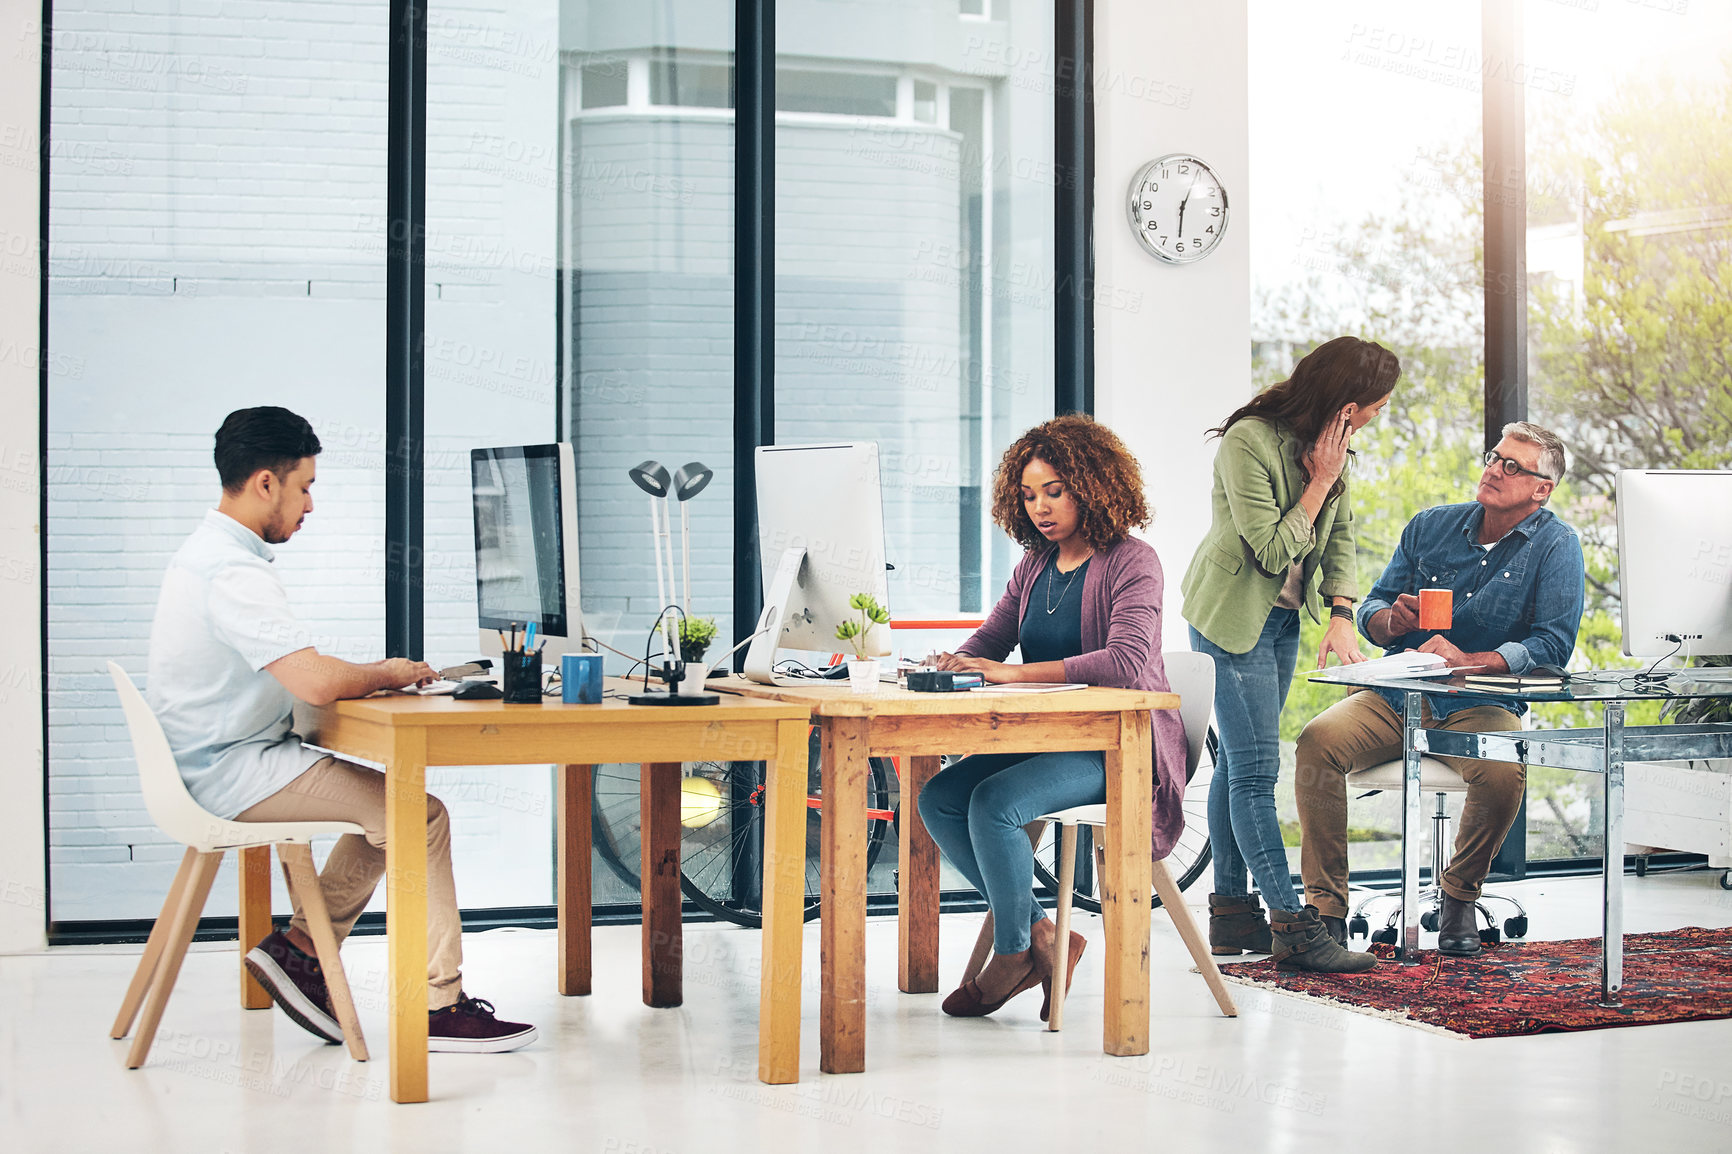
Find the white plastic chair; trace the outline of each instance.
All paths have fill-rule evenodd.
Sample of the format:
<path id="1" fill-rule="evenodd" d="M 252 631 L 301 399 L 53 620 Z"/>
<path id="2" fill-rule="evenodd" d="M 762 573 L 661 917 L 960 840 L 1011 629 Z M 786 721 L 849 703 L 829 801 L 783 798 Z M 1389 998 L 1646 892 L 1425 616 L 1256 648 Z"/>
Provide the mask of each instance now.
<path id="1" fill-rule="evenodd" d="M 1044 815 L 1039 820 L 1059 823 L 1059 878 L 1052 988 L 1048 1031 L 1061 1030 L 1069 939 L 1078 825 L 1096 827 L 1097 869 L 1103 869 L 1106 804 L 1078 806 Z M 1204 747 L 1214 696 L 1214 663 L 1209 655 L 1187 651 L 1169 651 L 1162 655 L 1171 690 L 1181 697 L 1180 714 L 1187 742 L 1187 776 L 1195 769 Z M 1237 1017 L 1236 1008 L 1205 940 L 1162 858 L 1152 862 L 1152 884 L 1224 1015 Z"/>
<path id="2" fill-rule="evenodd" d="M 353 1059 L 364 1062 L 368 1055 L 308 844 L 315 836 L 364 832 L 358 824 L 336 821 L 255 823 L 224 820 L 206 811 L 193 799 L 183 782 L 165 734 L 142 695 L 118 663 L 106 663 L 126 716 L 147 809 L 161 831 L 187 848 L 111 1031 L 112 1039 L 125 1038 L 143 1006 L 143 1017 L 126 1062 L 130 1070 L 143 1066 L 225 851 L 275 845 L 292 893 L 299 898 L 326 982 L 332 1006 Z"/>

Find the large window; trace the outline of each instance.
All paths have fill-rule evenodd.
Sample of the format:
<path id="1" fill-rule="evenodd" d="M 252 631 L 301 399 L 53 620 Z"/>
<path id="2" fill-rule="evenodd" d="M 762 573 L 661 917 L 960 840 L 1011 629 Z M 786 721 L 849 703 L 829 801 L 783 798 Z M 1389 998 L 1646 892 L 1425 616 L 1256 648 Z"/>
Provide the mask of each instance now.
<path id="1" fill-rule="evenodd" d="M 186 16 L 166 0 L 143 0 L 122 23 L 107 5 L 57 4 L 51 78 L 50 358 L 76 371 L 50 376 L 48 407 L 50 915 L 55 922 L 155 916 L 183 850 L 160 835 L 143 807 L 129 742 L 104 662 L 113 659 L 144 683 L 149 630 L 166 561 L 218 499 L 212 436 L 228 411 L 253 404 L 284 404 L 309 418 L 324 443 L 312 517 L 276 558 L 297 613 L 326 652 L 361 661 L 384 654 L 383 597 L 377 558 L 383 538 L 383 239 L 386 84 L 385 5 L 277 5 L 281 19 L 232 20 Z M 233 913 L 235 887 L 219 881 L 209 912 Z"/>
<path id="2" fill-rule="evenodd" d="M 392 129 L 388 5 L 294 4 L 185 16 L 164 0 L 134 6 L 125 29 L 101 6 L 70 0 L 54 8 L 51 356 L 49 415 L 51 920 L 65 924 L 153 916 L 180 853 L 150 823 L 102 661 L 116 657 L 141 680 L 162 567 L 217 496 L 210 437 L 231 409 L 281 403 L 308 416 L 323 440 L 315 514 L 277 556 L 295 606 L 325 651 L 362 661 L 386 652 L 385 588 L 411 548 L 386 534 L 386 498 L 414 461 L 423 469 L 424 538 L 411 566 L 429 660 L 439 666 L 474 657 L 477 639 L 467 457 L 472 446 L 570 440 L 578 457 L 582 602 L 589 632 L 607 646 L 638 652 L 659 608 L 643 500 L 626 471 L 644 459 L 709 465 L 716 479 L 692 504 L 692 610 L 736 637 L 736 485 L 736 71 L 740 54 L 729 4 L 668 0 L 634 7 L 554 3 L 427 10 L 425 218 L 391 231 L 385 169 Z M 899 617 L 976 617 L 996 599 L 1015 557 L 985 513 L 991 466 L 1010 438 L 1053 411 L 1055 162 L 1053 7 L 1033 0 L 838 5 L 788 0 L 778 6 L 775 88 L 774 440 L 871 439 L 881 443 L 893 605 Z M 551 896 L 552 775 L 534 766 L 431 769 L 428 783 L 453 809 L 459 896 L 465 907 L 544 906 Z M 387 265 L 414 238 L 424 246 L 423 441 L 389 443 L 386 377 Z M 634 845 L 597 842 L 596 902 L 635 903 Z M 635 766 L 599 767 L 600 794 L 635 804 Z M 232 912 L 234 887 L 219 883 L 210 913 Z M 226 30 L 244 15 L 263 56 Z"/>
<path id="3" fill-rule="evenodd" d="M 1483 315 L 1481 235 L 1481 33 L 1478 5 L 1394 5 L 1366 0 L 1326 7 L 1251 0 L 1249 19 L 1251 198 L 1258 214 L 1252 242 L 1253 378 L 1241 394 L 1221 397 L 1221 419 L 1258 389 L 1285 378 L 1299 358 L 1322 341 L 1345 333 L 1380 342 L 1400 356 L 1403 377 L 1385 413 L 1357 438 L 1353 493 L 1362 593 L 1377 580 L 1406 522 L 1423 507 L 1471 499 L 1482 435 Z M 1293 743 L 1306 722 L 1342 696 L 1340 688 L 1311 684 L 1296 678 L 1282 720 L 1283 772 L 1276 795 L 1291 860 L 1297 872 L 1299 829 L 1292 784 Z M 1400 796 L 1382 795 L 1352 802 L 1348 828 L 1354 869 L 1387 868 L 1399 864 Z M 1302 617 L 1300 671 L 1315 661 L 1323 627 Z"/>
<path id="4" fill-rule="evenodd" d="M 1732 376 L 1726 356 L 1732 289 L 1724 271 L 1732 265 L 1732 70 L 1725 52 L 1732 39 L 1732 11 L 1721 5 L 1685 4 L 1572 6 L 1529 2 L 1523 7 L 1527 56 L 1545 62 L 1560 82 L 1527 87 L 1527 265 L 1530 414 L 1562 435 L 1570 450 L 1570 474 L 1553 507 L 1581 533 L 1590 568 L 1580 656 L 1592 667 L 1622 666 L 1616 555 L 1615 477 L 1622 468 L 1724 469 L 1732 465 Z M 1593 857 L 1603 853 L 1599 782 L 1583 775 L 1537 768 L 1529 774 L 1528 854 L 1532 859 Z M 1628 712 L 1629 724 L 1654 724 L 1658 703 L 1637 703 Z M 1548 706 L 1535 713 L 1555 724 L 1578 720 Z"/>

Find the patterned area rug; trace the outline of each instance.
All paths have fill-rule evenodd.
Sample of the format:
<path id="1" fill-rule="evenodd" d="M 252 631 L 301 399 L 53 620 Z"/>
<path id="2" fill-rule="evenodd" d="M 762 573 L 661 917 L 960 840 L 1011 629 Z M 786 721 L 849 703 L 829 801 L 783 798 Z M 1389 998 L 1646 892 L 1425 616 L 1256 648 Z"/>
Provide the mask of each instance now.
<path id="1" fill-rule="evenodd" d="M 1506 943 L 1486 948 L 1475 958 L 1454 958 L 1422 950 L 1419 965 L 1401 967 L 1390 960 L 1394 946 L 1373 946 L 1383 962 L 1373 970 L 1360 975 L 1319 975 L 1281 971 L 1267 960 L 1223 965 L 1222 974 L 1230 981 L 1284 991 L 1399 1022 L 1467 1038 L 1491 1038 L 1732 1017 L 1732 929 L 1688 928 L 1670 932 L 1627 935 L 1624 944 L 1624 982 L 1621 1005 L 1611 1009 L 1597 1004 L 1601 980 L 1599 939 Z"/>

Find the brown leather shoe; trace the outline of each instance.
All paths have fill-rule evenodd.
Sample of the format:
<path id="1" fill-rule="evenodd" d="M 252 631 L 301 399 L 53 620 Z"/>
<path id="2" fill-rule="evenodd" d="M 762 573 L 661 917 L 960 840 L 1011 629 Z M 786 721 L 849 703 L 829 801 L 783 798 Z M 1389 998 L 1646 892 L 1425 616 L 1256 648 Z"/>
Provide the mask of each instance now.
<path id="1" fill-rule="evenodd" d="M 1069 935 L 1069 947 L 1067 953 L 1067 964 L 1065 990 L 1067 998 L 1074 975 L 1074 971 L 1087 944 L 1087 939 L 1072 930 Z M 1040 980 L 1043 991 L 1043 1001 L 1039 1014 L 1040 1021 L 1048 1021 L 1051 1006 L 1052 980 L 1052 959 L 1049 958 L 1046 965 L 1047 974 Z"/>
<path id="2" fill-rule="evenodd" d="M 976 981 L 971 979 L 963 984 L 946 997 L 941 1007 L 945 1014 L 955 1017 L 977 1017 L 990 1015 L 1017 995 L 1042 983 L 1045 971 L 1036 958 L 1031 958 L 1030 970 L 1012 990 L 996 1002 L 986 1002 Z"/>

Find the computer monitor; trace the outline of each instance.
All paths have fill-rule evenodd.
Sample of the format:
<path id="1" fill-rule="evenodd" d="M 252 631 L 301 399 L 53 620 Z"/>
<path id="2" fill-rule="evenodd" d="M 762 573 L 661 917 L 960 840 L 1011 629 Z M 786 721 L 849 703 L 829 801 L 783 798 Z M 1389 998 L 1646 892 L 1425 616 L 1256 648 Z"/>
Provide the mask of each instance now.
<path id="1" fill-rule="evenodd" d="M 770 684 L 778 647 L 831 653 L 848 647 L 835 637 L 838 624 L 860 615 L 847 604 L 851 596 L 864 591 L 889 608 L 878 448 L 873 442 L 758 447 L 755 452 L 759 543 L 765 606 L 742 668 L 746 678 Z M 874 624 L 867 635 L 866 652 L 885 655 L 891 651 L 888 626 Z"/>
<path id="2" fill-rule="evenodd" d="M 544 660 L 582 649 L 584 630 L 580 605 L 575 460 L 570 443 L 473 449 L 471 456 L 479 636 L 482 655 L 496 657 L 501 653 L 500 633 L 535 623 L 538 640 L 545 637 Z"/>
<path id="3" fill-rule="evenodd" d="M 1683 656 L 1732 653 L 1732 471 L 1626 470 L 1619 472 L 1616 483 L 1620 604 L 1624 654 L 1641 658 L 1660 658 L 1676 652 Z"/>

